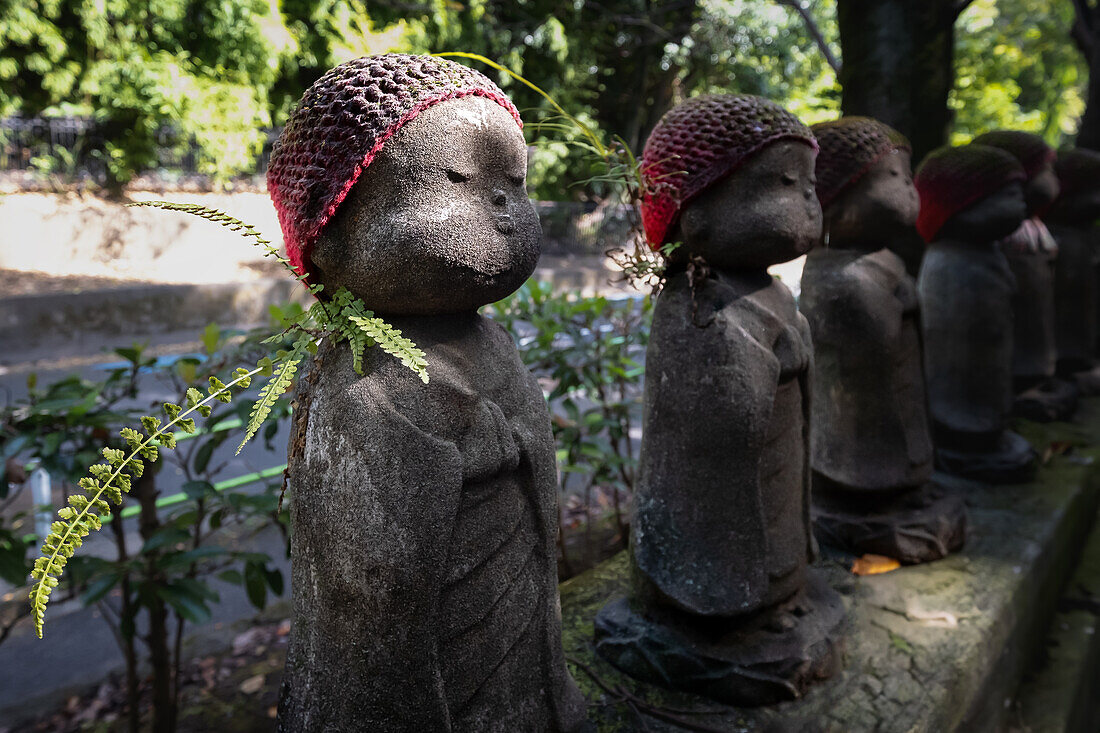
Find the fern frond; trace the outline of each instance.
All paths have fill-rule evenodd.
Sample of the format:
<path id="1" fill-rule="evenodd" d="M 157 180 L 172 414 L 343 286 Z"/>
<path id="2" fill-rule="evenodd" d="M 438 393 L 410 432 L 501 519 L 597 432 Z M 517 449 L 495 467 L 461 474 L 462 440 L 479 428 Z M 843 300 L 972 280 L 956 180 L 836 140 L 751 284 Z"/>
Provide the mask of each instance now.
<path id="1" fill-rule="evenodd" d="M 251 411 L 246 428 L 246 434 L 235 454 L 239 454 L 248 441 L 252 439 L 269 415 L 278 399 L 290 388 L 299 363 L 302 361 L 311 341 L 307 336 L 296 341 L 291 352 L 275 366 L 272 376 L 260 391 L 258 398 Z"/>
<path id="2" fill-rule="evenodd" d="M 215 223 L 238 233 L 245 238 L 251 239 L 264 250 L 264 256 L 273 258 L 289 271 L 297 277 L 298 273 L 292 267 L 289 259 L 283 257 L 277 248 L 272 245 L 271 241 L 265 238 L 256 227 L 219 210 L 197 204 L 181 203 L 165 201 L 142 201 L 127 204 L 128 207 L 148 207 L 184 213 L 196 216 Z"/>
<path id="3" fill-rule="evenodd" d="M 348 319 L 355 324 L 385 352 L 397 358 L 406 366 L 415 372 L 424 384 L 429 382 L 426 357 L 423 352 L 409 339 L 401 335 L 401 331 L 394 328 L 381 319 L 372 316 L 352 316 Z"/>
<path id="4" fill-rule="evenodd" d="M 84 493 L 68 497 L 68 505 L 57 512 L 61 522 L 54 522 L 41 548 L 42 555 L 36 559 L 31 575 L 35 582 L 29 595 L 37 638 L 43 637 L 44 614 L 51 592 L 56 587 L 68 561 L 90 533 L 101 529 L 103 517 L 110 514 L 111 508 L 104 496 L 117 506 L 123 503 L 123 494 L 130 491 L 133 478 L 140 478 L 144 471 L 144 459 L 154 463 L 159 457 L 158 445 L 168 447 L 174 446 L 174 434 L 167 432 L 177 426 L 188 432 L 194 432 L 194 419 L 187 417 L 194 412 L 202 413 L 212 400 L 228 401 L 231 389 L 238 385 L 247 387 L 253 375 L 259 372 L 258 368 L 251 371 L 237 369 L 235 380 L 214 390 L 204 399 L 197 401 L 189 394 L 187 410 L 171 403 L 165 403 L 165 413 L 171 419 L 162 426 L 158 417 L 146 416 L 141 421 L 148 434 L 124 427 L 119 433 L 131 450 L 128 455 L 121 449 L 103 448 L 104 462 L 90 466 L 89 475 L 77 483 Z"/>

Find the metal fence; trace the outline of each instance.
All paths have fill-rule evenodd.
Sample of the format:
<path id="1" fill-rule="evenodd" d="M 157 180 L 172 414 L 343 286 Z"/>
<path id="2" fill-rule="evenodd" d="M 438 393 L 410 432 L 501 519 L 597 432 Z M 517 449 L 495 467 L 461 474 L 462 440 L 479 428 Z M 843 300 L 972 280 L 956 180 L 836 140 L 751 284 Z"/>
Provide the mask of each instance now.
<path id="1" fill-rule="evenodd" d="M 75 177 L 87 176 L 98 177 L 104 173 L 103 157 L 104 139 L 93 118 L 84 117 L 10 117 L 0 119 L 0 171 L 19 171 L 42 170 L 47 172 L 60 171 Z M 184 174 L 197 174 L 201 149 L 193 139 L 181 140 L 179 132 L 170 126 L 162 126 L 155 135 L 154 162 L 149 169 Z M 256 158 L 254 173 L 259 174 L 266 172 L 273 144 L 281 128 L 265 129 L 266 139 L 260 155 Z"/>
<path id="2" fill-rule="evenodd" d="M 93 118 L 77 117 L 58 117 L 36 118 L 11 117 L 0 119 L 0 171 L 36 171 L 42 173 L 58 173 L 71 178 L 100 180 L 104 173 L 104 140 Z M 607 204 L 539 201 L 535 203 L 543 229 L 543 252 L 550 254 L 601 254 L 611 248 L 629 246 L 637 217 L 628 207 Z M 199 173 L 200 150 L 194 140 L 180 141 L 178 131 L 166 126 L 159 130 L 155 139 L 154 163 L 149 170 L 172 175 L 194 175 Z M 281 128 L 267 130 L 266 142 L 255 163 L 254 174 L 261 175 L 266 172 L 273 144 Z"/>

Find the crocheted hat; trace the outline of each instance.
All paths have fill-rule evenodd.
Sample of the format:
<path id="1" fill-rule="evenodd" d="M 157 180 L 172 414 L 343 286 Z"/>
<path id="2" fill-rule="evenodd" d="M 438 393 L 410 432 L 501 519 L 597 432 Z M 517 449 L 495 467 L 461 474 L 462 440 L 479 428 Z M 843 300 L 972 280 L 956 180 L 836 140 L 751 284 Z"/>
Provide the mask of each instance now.
<path id="1" fill-rule="evenodd" d="M 1061 185 L 1061 191 L 1060 198 L 1084 190 L 1095 190 L 1100 188 L 1100 152 L 1086 149 L 1074 148 L 1058 152 L 1055 164 L 1055 169 Z"/>
<path id="2" fill-rule="evenodd" d="M 1015 181 L 1023 182 L 1027 179 L 1024 169 L 1014 156 L 1000 149 L 991 146 L 970 144 L 962 147 L 942 147 L 930 153 L 922 163 L 915 176 L 914 183 L 920 198 L 920 212 L 915 226 L 925 241 L 930 242 L 949 219 L 957 213 Z"/>
<path id="3" fill-rule="evenodd" d="M 997 130 L 982 134 L 971 141 L 975 144 L 987 145 L 1001 149 L 1015 156 L 1024 168 L 1026 174 L 1029 180 L 1035 175 L 1046 165 L 1055 159 L 1057 153 L 1039 136 L 1031 133 L 1009 130 Z"/>
<path id="4" fill-rule="evenodd" d="M 727 176 L 768 144 L 784 139 L 798 140 L 817 149 L 817 144 L 810 130 L 793 115 L 769 100 L 749 95 L 712 95 L 692 98 L 666 113 L 651 133 L 643 151 L 641 169 L 645 185 L 641 207 L 643 224 L 650 246 L 656 249 L 665 243 L 684 205 Z"/>
<path id="5" fill-rule="evenodd" d="M 267 174 L 268 191 L 276 207 L 290 262 L 300 275 L 307 275 L 313 243 L 363 172 L 389 138 L 424 110 L 446 100 L 474 95 L 489 98 L 504 107 L 522 128 L 518 111 L 501 90 L 483 74 L 460 64 L 441 58 L 401 54 L 387 54 L 351 60 L 328 71 L 306 91 L 274 146 Z"/>
<path id="6" fill-rule="evenodd" d="M 823 209 L 835 200 L 842 192 L 855 183 L 883 157 L 896 150 L 911 151 L 909 141 L 898 131 L 872 118 L 852 116 L 814 125 L 810 128 L 821 146 L 816 162 L 817 194 Z"/>

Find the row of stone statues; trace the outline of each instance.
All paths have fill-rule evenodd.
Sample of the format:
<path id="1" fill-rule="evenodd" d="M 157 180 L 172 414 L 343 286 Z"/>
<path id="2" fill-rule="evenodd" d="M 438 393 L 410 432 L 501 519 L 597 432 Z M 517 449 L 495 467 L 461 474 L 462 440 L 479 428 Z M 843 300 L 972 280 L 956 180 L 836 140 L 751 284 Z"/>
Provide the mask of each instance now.
<path id="1" fill-rule="evenodd" d="M 816 550 L 810 515 L 824 540 L 855 552 L 879 552 L 912 564 L 940 558 L 961 546 L 965 533 L 964 503 L 932 480 L 932 467 L 987 481 L 1016 481 L 1034 471 L 1034 453 L 1006 424 L 1011 410 L 1048 419 L 1069 415 L 1079 389 L 1095 389 L 1097 290 L 1092 223 L 1100 212 L 1100 155 L 1072 152 L 1057 160 L 1031 137 L 1002 133 L 971 146 L 936 151 L 911 178 L 909 144 L 882 123 L 857 117 L 808 128 L 779 106 L 753 96 L 696 97 L 668 112 L 650 136 L 641 162 L 648 186 L 641 212 L 650 244 L 676 243 L 656 306 L 646 364 L 642 453 L 631 536 L 632 594 L 605 607 L 595 621 L 597 651 L 629 675 L 734 703 L 759 704 L 794 698 L 841 665 L 843 604 L 810 566 Z M 293 626 L 279 716 L 281 730 L 571 731 L 586 727 L 585 704 L 563 661 L 555 567 L 556 477 L 548 409 L 539 386 L 522 365 L 508 333 L 476 311 L 513 291 L 532 273 L 538 256 L 539 224 L 524 189 L 527 155 L 518 112 L 500 89 L 476 71 L 442 59 L 391 54 L 347 62 L 308 89 L 273 152 L 268 179 L 292 262 L 329 291 L 344 286 L 413 339 L 427 355 L 431 380 L 426 387 L 394 359 L 370 349 L 360 377 L 345 348 L 323 348 L 300 386 L 288 461 L 293 491 Z M 894 252 L 915 226 L 930 244 L 917 284 Z M 808 253 L 800 303 L 766 268 Z M 1057 222 L 1058 251 L 1040 219 Z"/>

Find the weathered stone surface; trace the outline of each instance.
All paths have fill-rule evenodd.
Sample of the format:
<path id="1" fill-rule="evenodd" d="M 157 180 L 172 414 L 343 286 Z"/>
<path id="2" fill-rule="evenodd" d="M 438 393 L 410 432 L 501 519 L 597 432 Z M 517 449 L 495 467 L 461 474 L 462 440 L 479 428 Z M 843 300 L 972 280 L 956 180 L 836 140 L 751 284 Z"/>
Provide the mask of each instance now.
<path id="1" fill-rule="evenodd" d="M 503 107 L 479 96 L 438 102 L 407 123 L 380 149 L 316 244 L 313 279 L 330 291 L 342 285 L 380 311 L 426 354 L 430 383 L 424 384 L 395 358 L 369 347 L 358 375 L 347 346 L 324 346 L 300 386 L 288 461 L 293 500 L 292 574 L 294 619 L 279 714 L 279 728 L 286 731 L 568 731 L 584 725 L 584 704 L 562 661 L 556 567 L 557 479 L 549 416 L 541 388 L 521 362 L 509 333 L 474 310 L 508 293 L 530 275 L 538 256 L 539 228 L 524 189 L 526 149 L 519 127 Z"/>
<path id="2" fill-rule="evenodd" d="M 950 217 L 929 246 L 918 281 L 922 315 L 927 386 L 938 468 L 966 478 L 997 483 L 1027 481 L 1034 469 L 1034 456 L 1026 442 L 1008 429 L 1007 421 L 1012 405 L 1013 315 L 1011 301 L 1015 285 L 1007 260 L 994 243 L 1017 229 L 1026 214 L 1021 183 L 1011 182 Z"/>
<path id="3" fill-rule="evenodd" d="M 1039 666 L 1029 671 L 1018 693 L 1014 710 L 1018 711 L 1020 727 L 1031 733 L 1093 733 L 1100 729 L 1100 522 L 1093 529 L 1081 552 L 1081 558 L 1058 604 L 1058 611 L 1043 642 Z"/>
<path id="4" fill-rule="evenodd" d="M 814 552 L 809 516 L 808 433 L 811 345 L 808 327 L 789 290 L 766 269 L 804 254 L 821 237 L 821 210 L 814 189 L 815 148 L 811 132 L 792 115 L 760 97 L 724 95 L 692 99 L 669 112 L 649 137 L 643 157 L 643 172 L 662 176 L 642 204 L 642 218 L 652 245 L 682 242 L 672 254 L 665 285 L 656 303 L 647 354 L 642 440 L 631 530 L 632 610 L 620 604 L 603 609 L 595 630 L 602 651 L 629 672 L 642 678 L 697 687 L 728 700 L 758 700 L 761 688 L 795 695 L 834 666 L 838 648 L 831 637 L 841 619 L 833 592 L 823 585 L 806 594 L 807 568 Z"/>
<path id="5" fill-rule="evenodd" d="M 893 558 L 904 564 L 912 564 L 939 559 L 963 546 L 966 534 L 966 518 L 965 503 L 959 494 L 931 482 L 903 492 L 876 495 L 863 492 L 855 494 L 841 490 L 827 491 L 818 480 L 814 487 L 813 519 L 816 537 L 820 542 L 858 554 L 870 553 Z"/>
<path id="6" fill-rule="evenodd" d="M 919 327 L 920 311 L 915 281 L 908 274 L 901 259 L 885 245 L 913 230 L 920 202 L 912 182 L 909 153 L 903 139 L 883 124 L 862 118 L 843 118 L 815 127 L 823 150 L 817 161 L 818 194 L 825 206 L 826 241 L 806 257 L 799 308 L 810 324 L 814 345 L 811 461 L 814 477 L 814 520 L 817 539 L 858 554 L 877 553 L 911 563 L 935 560 L 960 547 L 965 537 L 965 509 L 961 500 L 927 484 L 933 469 L 933 448 L 928 418 Z M 830 190 L 822 191 L 822 181 L 833 182 Z"/>
<path id="7" fill-rule="evenodd" d="M 1067 443 L 1077 446 L 1070 454 L 1053 456 L 1032 484 L 995 487 L 968 485 L 966 494 L 971 525 L 966 549 L 935 563 L 905 567 L 885 574 L 856 578 L 834 560 L 817 563 L 846 601 L 851 624 L 843 670 L 832 680 L 811 688 L 802 699 L 765 708 L 736 708 L 632 680 L 595 654 L 591 640 L 595 614 L 607 601 L 629 589 L 628 562 L 625 554 L 561 585 L 564 642 L 567 656 L 597 675 L 606 687 L 632 696 L 607 693 L 577 664 L 574 671 L 602 731 L 679 731 L 687 727 L 668 722 L 669 715 L 709 730 L 732 731 L 926 732 L 995 731 L 1011 711 L 1006 704 L 1031 661 L 1100 504 L 1100 476 L 1093 462 L 1100 458 L 1100 401 L 1085 400 L 1074 424 L 1025 425 L 1020 429 L 1039 446 Z"/>

